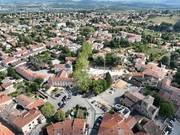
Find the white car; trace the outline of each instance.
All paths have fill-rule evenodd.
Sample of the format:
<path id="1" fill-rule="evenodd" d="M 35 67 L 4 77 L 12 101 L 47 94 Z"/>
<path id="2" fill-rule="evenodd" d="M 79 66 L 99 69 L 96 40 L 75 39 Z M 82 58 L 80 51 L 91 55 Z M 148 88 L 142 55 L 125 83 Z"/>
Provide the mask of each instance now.
<path id="1" fill-rule="evenodd" d="M 113 107 L 118 110 L 119 110 L 121 106 L 120 104 L 117 104 Z"/>

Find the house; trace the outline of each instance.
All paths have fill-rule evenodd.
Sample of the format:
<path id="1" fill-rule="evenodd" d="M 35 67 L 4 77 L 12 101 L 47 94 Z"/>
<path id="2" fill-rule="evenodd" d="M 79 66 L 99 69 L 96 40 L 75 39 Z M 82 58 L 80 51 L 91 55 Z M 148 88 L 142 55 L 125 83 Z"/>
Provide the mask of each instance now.
<path id="1" fill-rule="evenodd" d="M 1 107 L 0 112 L 2 109 L 3 108 L 4 108 L 9 105 L 9 104 L 13 102 L 12 99 L 12 97 L 5 95 L 7 94 L 0 93 L 0 109 Z"/>
<path id="2" fill-rule="evenodd" d="M 31 98 L 26 96 L 27 95 L 22 94 L 18 96 L 15 98 L 15 99 L 17 103 L 18 104 L 22 106 L 23 108 L 31 110 L 29 109 L 33 109 L 41 106 L 45 103 L 44 102 L 42 99 L 35 99 L 35 100 Z"/>
<path id="3" fill-rule="evenodd" d="M 62 70 L 58 75 L 50 77 L 48 80 L 48 86 L 59 87 L 73 86 L 74 84 L 74 79 L 68 76 L 70 75 L 64 70 Z"/>
<path id="4" fill-rule="evenodd" d="M 15 88 L 13 86 L 14 81 L 10 80 L 3 80 L 2 84 L 0 86 L 3 90 L 7 90 Z"/>
<path id="5" fill-rule="evenodd" d="M 30 46 L 30 50 L 33 52 L 35 52 L 39 53 L 46 50 L 46 48 L 45 44 L 41 43 L 39 44 L 34 44 Z"/>
<path id="6" fill-rule="evenodd" d="M 148 133 L 150 135 L 164 135 L 163 131 L 160 129 L 160 127 L 155 124 L 154 121 L 144 118 L 143 118 L 139 120 L 136 125 L 137 131 L 139 129 L 141 131 Z"/>
<path id="7" fill-rule="evenodd" d="M 27 134 L 31 132 L 38 124 L 43 123 L 45 122 L 45 118 L 41 113 L 39 110 L 33 109 L 31 110 L 19 113 L 18 114 L 14 113 L 9 114 L 9 121 L 12 125 L 13 126 L 18 130 L 24 134 Z"/>
<path id="8" fill-rule="evenodd" d="M 119 113 L 115 112 L 117 113 L 111 114 L 109 113 L 105 113 L 101 123 L 100 126 L 98 133 L 98 135 L 137 135 L 141 132 L 135 133 L 134 133 L 132 129 L 133 129 L 133 128 L 136 124 L 137 122 L 135 118 L 134 117 L 130 117 L 126 119 Z M 143 132 L 142 133 L 141 131 L 142 135 L 149 135 L 147 134 Z"/>
<path id="9" fill-rule="evenodd" d="M 159 67 L 157 64 L 153 63 L 148 63 L 145 67 L 145 71 L 144 69 L 143 74 L 146 76 L 144 77 L 148 77 L 153 78 L 158 80 L 158 81 L 163 79 L 166 75 L 167 74 L 167 70 L 163 67 Z"/>
<path id="10" fill-rule="evenodd" d="M 15 135 L 12 131 L 2 124 L 0 122 L 0 135 Z"/>
<path id="11" fill-rule="evenodd" d="M 27 69 L 27 68 L 23 66 L 20 66 L 15 68 L 16 72 L 20 74 L 21 76 L 30 81 L 32 81 L 38 78 L 40 78 L 44 80 L 47 80 L 48 78 L 48 74 L 44 73 L 40 73 L 32 71 L 33 70 Z"/>
<path id="12" fill-rule="evenodd" d="M 152 96 L 145 96 L 143 95 L 137 91 L 133 92 L 132 90 L 132 92 L 128 92 L 124 94 L 122 99 L 121 100 L 122 104 L 123 104 L 129 108 L 131 108 L 132 111 L 135 110 L 139 112 L 141 114 L 153 120 L 154 120 L 154 118 L 158 115 L 159 109 L 158 107 L 157 109 L 157 107 L 153 105 L 154 99 Z"/>
<path id="13" fill-rule="evenodd" d="M 2 60 L 2 64 L 7 67 L 10 65 L 8 64 L 10 64 L 19 60 L 14 57 L 7 57 L 6 59 Z"/>
<path id="14" fill-rule="evenodd" d="M 73 120 L 68 119 L 70 120 L 66 120 L 63 122 L 59 122 L 51 125 L 46 128 L 47 130 L 48 135 L 62 135 L 60 134 L 65 135 L 87 135 L 86 124 L 86 120 L 77 118 Z"/>
<path id="15" fill-rule="evenodd" d="M 172 101 L 178 106 L 180 106 L 180 88 L 175 87 L 171 85 L 171 80 L 168 78 L 163 79 L 159 84 L 158 87 L 159 87 L 161 91 L 161 95 L 165 97 L 167 100 L 171 100 Z M 167 95 L 166 97 L 164 96 Z"/>
<path id="16" fill-rule="evenodd" d="M 73 71 L 73 66 L 71 62 L 69 61 L 64 64 L 57 64 L 53 65 L 52 70 L 56 71 L 54 72 L 57 73 L 61 71 L 64 70 L 69 74 L 71 74 Z"/>
<path id="17" fill-rule="evenodd" d="M 95 50 L 96 51 L 101 50 L 104 46 L 104 44 L 100 43 L 93 43 L 92 47 L 94 51 Z"/>
<path id="18" fill-rule="evenodd" d="M 166 76 L 168 71 L 163 67 L 158 67 L 158 65 L 154 63 L 150 63 L 141 67 L 143 71 L 142 72 L 134 73 L 131 79 L 130 78 L 130 82 L 131 82 L 136 85 L 146 85 L 155 86 L 155 88 L 158 84 L 158 82 L 162 80 Z"/>
<path id="19" fill-rule="evenodd" d="M 141 35 L 133 34 L 134 33 L 129 33 L 122 31 L 120 33 L 120 37 L 122 38 L 126 38 L 130 43 L 139 42 L 143 39 L 142 38 Z"/>

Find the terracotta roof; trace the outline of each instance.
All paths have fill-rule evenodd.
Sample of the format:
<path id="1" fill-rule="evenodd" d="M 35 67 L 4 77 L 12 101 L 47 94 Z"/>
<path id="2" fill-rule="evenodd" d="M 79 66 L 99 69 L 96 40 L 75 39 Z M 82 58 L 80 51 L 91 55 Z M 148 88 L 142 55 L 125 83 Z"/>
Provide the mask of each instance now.
<path id="1" fill-rule="evenodd" d="M 17 95 L 16 100 L 17 102 L 24 107 L 28 109 L 31 109 L 36 108 L 43 105 L 44 103 L 45 102 L 41 99 L 34 100 L 29 97 L 25 96 L 27 95 L 22 94 L 18 96 Z"/>
<path id="2" fill-rule="evenodd" d="M 11 122 L 18 127 L 21 128 L 25 126 L 29 123 L 35 119 L 36 119 L 42 115 L 40 111 L 35 109 L 32 109 L 32 110 L 25 112 L 20 115 L 16 116 L 17 115 L 10 114 L 9 119 L 10 117 Z"/>
<path id="3" fill-rule="evenodd" d="M 155 78 L 160 79 L 164 78 L 167 72 L 166 73 L 166 69 L 158 67 L 157 65 L 153 63 L 149 63 L 149 64 L 145 66 L 145 70 L 143 71 L 144 75 L 146 75 L 151 76 Z"/>
<path id="4" fill-rule="evenodd" d="M 154 121 L 150 120 L 143 126 L 143 127 L 147 133 L 149 133 L 151 135 L 163 135 L 163 131 L 161 130 L 160 129 L 157 125 L 155 125 Z"/>
<path id="5" fill-rule="evenodd" d="M 41 99 L 37 99 L 39 100 L 36 100 L 31 104 L 28 106 L 28 109 L 31 109 L 39 107 L 43 105 L 44 105 L 45 102 Z"/>
<path id="6" fill-rule="evenodd" d="M 17 60 L 13 57 L 8 57 L 8 58 L 2 61 L 2 63 L 7 64 L 11 63 L 12 62 L 16 61 Z"/>
<path id="7" fill-rule="evenodd" d="M 9 82 L 2 83 L 1 86 L 4 90 L 5 89 L 12 85 L 13 83 L 9 81 Z"/>
<path id="8" fill-rule="evenodd" d="M 20 95 L 16 97 L 16 101 L 23 106 L 27 106 L 33 103 L 33 100 L 25 95 L 23 94 Z"/>
<path id="9" fill-rule="evenodd" d="M 24 67 L 17 67 L 16 70 L 18 73 L 28 80 L 33 80 L 39 78 L 43 79 L 48 78 L 48 74 L 42 73 L 38 73 L 31 70 L 27 69 Z"/>
<path id="10" fill-rule="evenodd" d="M 83 131 L 84 132 L 85 125 L 86 123 L 84 119 L 75 119 L 73 120 L 66 120 L 63 122 L 59 122 L 51 125 L 47 127 L 47 129 L 48 135 L 55 135 L 59 134 L 66 135 L 84 135 Z"/>
<path id="11" fill-rule="evenodd" d="M 64 79 L 68 78 L 68 73 L 64 70 L 62 70 L 57 76 L 62 79 Z"/>
<path id="12" fill-rule="evenodd" d="M 144 95 L 143 95 L 137 91 L 135 92 L 129 92 L 125 93 L 125 97 L 126 97 L 132 101 L 136 103 L 137 102 L 144 99 L 145 98 Z"/>
<path id="13" fill-rule="evenodd" d="M 131 129 L 133 128 L 137 121 L 133 117 L 129 117 L 129 118 L 125 120 L 122 116 L 121 114 L 117 113 L 113 114 L 107 113 L 104 116 L 104 117 L 100 126 L 100 128 L 98 134 L 99 135 L 134 135 L 133 131 Z"/>
<path id="14" fill-rule="evenodd" d="M 12 100 L 12 97 L 8 96 L 4 94 L 0 93 L 0 105 L 4 103 L 5 102 L 10 101 L 8 100 Z"/>
<path id="15" fill-rule="evenodd" d="M 0 135 L 15 135 L 12 131 L 0 123 Z"/>

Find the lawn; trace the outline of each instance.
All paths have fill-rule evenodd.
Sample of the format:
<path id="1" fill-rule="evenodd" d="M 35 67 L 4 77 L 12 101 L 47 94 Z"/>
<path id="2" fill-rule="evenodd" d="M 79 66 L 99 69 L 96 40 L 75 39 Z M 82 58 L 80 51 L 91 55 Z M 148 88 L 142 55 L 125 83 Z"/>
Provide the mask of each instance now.
<path id="1" fill-rule="evenodd" d="M 149 56 L 150 56 L 151 60 L 153 61 L 157 61 L 161 59 L 163 55 L 164 56 L 166 53 L 167 55 L 167 51 L 157 46 L 156 47 L 152 47 L 149 43 L 148 45 L 141 45 L 137 46 L 134 48 L 136 52 L 140 52 L 144 53 Z"/>
<path id="2" fill-rule="evenodd" d="M 152 37 L 159 38 L 160 37 L 160 33 L 159 32 L 155 32 L 148 29 L 145 29 L 143 32 L 143 34 L 147 36 L 147 35 L 151 35 Z"/>
<path id="3" fill-rule="evenodd" d="M 174 24 L 179 20 L 180 20 L 180 15 L 176 15 L 171 17 L 170 17 L 156 16 L 158 17 L 149 18 L 148 21 L 151 21 L 155 23 L 155 24 L 159 24 L 163 22 Z"/>

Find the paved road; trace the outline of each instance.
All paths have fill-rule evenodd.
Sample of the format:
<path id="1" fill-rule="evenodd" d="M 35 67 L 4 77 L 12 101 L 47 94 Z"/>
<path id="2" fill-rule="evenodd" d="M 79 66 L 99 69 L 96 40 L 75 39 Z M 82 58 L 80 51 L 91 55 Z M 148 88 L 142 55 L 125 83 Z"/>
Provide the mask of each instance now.
<path id="1" fill-rule="evenodd" d="M 62 108 L 65 112 L 71 109 L 77 105 L 79 105 L 87 108 L 88 112 L 89 116 L 88 114 L 87 123 L 89 124 L 89 128 L 90 128 L 89 132 L 91 132 L 91 128 L 93 127 L 96 115 L 96 112 L 92 105 L 91 105 L 87 99 L 82 97 L 82 95 L 73 96 L 73 94 L 71 98 L 71 99 L 67 101 L 66 105 Z M 62 101 L 61 100 L 60 98 L 54 98 L 50 96 L 48 96 L 48 100 L 47 101 L 54 105 L 57 110 L 59 108 L 58 103 Z"/>
<path id="2" fill-rule="evenodd" d="M 172 124 L 174 125 L 172 133 L 169 135 L 180 135 L 180 122 L 177 121 Z"/>
<path id="3" fill-rule="evenodd" d="M 71 109 L 77 105 L 79 105 L 87 108 L 89 114 L 87 120 L 88 125 L 89 123 L 89 128 L 91 129 L 93 127 L 95 119 L 96 113 L 95 109 L 93 107 L 86 98 L 84 98 L 80 95 L 76 95 L 78 96 L 72 96 L 72 97 L 67 103 L 63 109 L 65 111 L 67 111 Z"/>
<path id="4" fill-rule="evenodd" d="M 66 105 L 62 109 L 65 111 L 67 111 L 71 109 L 77 105 L 79 105 L 87 108 L 89 114 L 87 120 L 88 125 L 89 123 L 89 129 L 90 127 L 89 133 L 91 132 L 92 128 L 97 117 L 102 116 L 104 113 L 105 112 L 93 104 L 91 104 L 91 101 L 96 100 L 100 101 L 105 102 L 110 106 L 115 106 L 113 105 L 117 103 L 117 99 L 121 96 L 127 91 L 135 89 L 137 89 L 137 87 L 134 87 L 130 86 L 126 89 L 115 90 L 115 92 L 111 94 L 107 92 L 108 90 L 99 95 L 95 97 L 90 98 L 83 98 L 82 95 L 73 96 L 73 94 L 71 98 L 71 99 L 67 101 Z M 49 96 L 48 101 L 49 102 L 54 105 L 57 110 L 58 108 L 58 103 L 61 102 L 59 98 L 53 98 Z"/>

